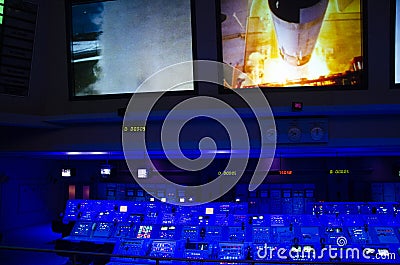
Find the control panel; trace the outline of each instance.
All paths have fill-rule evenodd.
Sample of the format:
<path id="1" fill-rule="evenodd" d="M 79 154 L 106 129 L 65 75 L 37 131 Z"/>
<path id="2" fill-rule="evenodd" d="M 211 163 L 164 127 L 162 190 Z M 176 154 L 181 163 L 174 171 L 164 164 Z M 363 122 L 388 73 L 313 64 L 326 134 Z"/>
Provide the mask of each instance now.
<path id="1" fill-rule="evenodd" d="M 161 226 L 158 237 L 161 239 L 175 239 L 176 235 L 176 227 L 172 225 L 173 226 Z"/>
<path id="2" fill-rule="evenodd" d="M 263 226 L 259 227 L 255 226 L 257 227 L 253 227 L 252 232 L 252 242 L 257 243 L 269 243 L 270 241 L 270 227 L 265 227 Z"/>
<path id="3" fill-rule="evenodd" d="M 150 239 L 152 234 L 153 226 L 149 225 L 141 225 L 138 230 L 136 238 L 141 239 Z"/>
<path id="4" fill-rule="evenodd" d="M 164 241 L 154 240 L 152 243 L 151 249 L 150 256 L 157 257 L 162 257 L 166 258 L 170 257 L 174 257 L 176 248 L 176 241 Z"/>
<path id="5" fill-rule="evenodd" d="M 177 207 L 158 202 L 107 201 L 73 200 L 67 203 L 63 221 L 73 221 L 75 224 L 69 236 L 59 239 L 58 249 L 70 250 L 93 245 L 88 251 L 97 251 L 106 245 L 112 245 L 112 252 L 119 257 L 113 257 L 108 265 L 121 265 L 135 262 L 139 264 L 152 264 L 155 258 L 181 258 L 193 260 L 217 259 L 229 264 L 229 260 L 260 260 L 281 261 L 277 255 L 278 249 L 285 249 L 288 255 L 287 260 L 318 263 L 334 261 L 352 262 L 356 260 L 360 263 L 376 260 L 379 255 L 392 258 L 385 260 L 385 264 L 400 264 L 400 216 L 395 205 L 374 204 L 332 203 L 317 203 L 307 208 L 312 210 L 307 214 L 265 214 L 249 213 L 248 203 L 212 203 L 190 207 Z M 334 258 L 327 256 L 318 257 L 329 247 L 344 251 L 346 247 L 360 250 L 360 259 L 354 259 L 340 255 Z"/>
<path id="6" fill-rule="evenodd" d="M 244 255 L 244 244 L 236 243 L 220 243 L 219 246 L 219 251 L 218 258 L 222 260 L 243 260 L 245 256 Z"/>
<path id="7" fill-rule="evenodd" d="M 199 227 L 197 226 L 184 226 L 182 229 L 182 234 L 181 239 L 187 240 L 190 241 L 197 241 L 199 240 L 199 236 L 200 232 L 199 231 Z"/>
<path id="8" fill-rule="evenodd" d="M 76 223 L 71 233 L 71 236 L 80 237 L 90 237 L 91 235 L 94 224 L 90 222 L 79 222 L 77 223 Z"/>
<path id="9" fill-rule="evenodd" d="M 122 239 L 116 247 L 114 253 L 121 254 L 119 255 L 134 256 L 142 256 L 146 254 L 145 251 L 145 247 L 144 240 L 128 240 Z"/>
<path id="10" fill-rule="evenodd" d="M 95 228 L 93 233 L 93 237 L 107 237 L 107 238 L 111 237 L 114 231 L 115 225 L 114 223 L 106 222 L 99 222 L 95 223 Z"/>
<path id="11" fill-rule="evenodd" d="M 186 242 L 185 245 L 185 249 L 183 254 L 183 258 L 192 259 L 210 259 L 212 255 L 212 248 L 211 244 L 204 242 Z"/>
<path id="12" fill-rule="evenodd" d="M 397 236 L 393 227 L 375 227 L 374 229 L 378 239 L 379 243 L 386 244 L 398 244 L 399 242 L 399 240 Z"/>

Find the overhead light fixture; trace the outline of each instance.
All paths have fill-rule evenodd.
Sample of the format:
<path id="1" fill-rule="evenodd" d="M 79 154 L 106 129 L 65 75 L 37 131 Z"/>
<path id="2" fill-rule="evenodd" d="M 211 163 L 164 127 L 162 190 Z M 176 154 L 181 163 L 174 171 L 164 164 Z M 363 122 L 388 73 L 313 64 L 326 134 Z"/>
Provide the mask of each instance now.
<path id="1" fill-rule="evenodd" d="M 70 152 L 66 152 L 67 155 L 105 155 L 110 153 L 107 152 L 84 152 L 76 151 L 72 151 Z"/>

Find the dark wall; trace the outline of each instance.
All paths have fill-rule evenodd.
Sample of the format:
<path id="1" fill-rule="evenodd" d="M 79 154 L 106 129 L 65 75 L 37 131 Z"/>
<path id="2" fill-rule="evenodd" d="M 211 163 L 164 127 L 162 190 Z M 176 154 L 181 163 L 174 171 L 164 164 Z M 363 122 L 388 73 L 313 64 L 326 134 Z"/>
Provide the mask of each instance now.
<path id="1" fill-rule="evenodd" d="M 63 200 L 58 195 L 61 188 L 60 183 L 56 178 L 56 173 L 59 166 L 57 160 L 49 160 L 24 157 L 18 157 L 12 158 L 0 157 L 0 162 L 1 168 L 0 175 L 2 176 L 0 184 L 0 230 L 5 231 L 11 228 L 15 228 L 43 223 L 47 223 L 56 217 L 63 205 Z"/>

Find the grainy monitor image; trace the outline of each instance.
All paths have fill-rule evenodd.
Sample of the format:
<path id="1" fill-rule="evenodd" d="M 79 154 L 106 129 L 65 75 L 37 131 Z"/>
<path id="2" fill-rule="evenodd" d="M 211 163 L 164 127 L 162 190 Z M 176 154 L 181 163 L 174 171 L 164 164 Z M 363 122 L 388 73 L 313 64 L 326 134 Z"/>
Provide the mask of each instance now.
<path id="1" fill-rule="evenodd" d="M 134 93 L 143 81 L 158 71 L 170 65 L 192 60 L 192 38 L 191 7 L 190 0 L 180 0 L 168 1 L 168 5 L 162 0 L 145 1 L 116 0 L 114 1 L 85 2 L 73 3 L 71 13 L 70 51 L 71 59 L 71 75 L 73 90 L 73 96 L 83 96 Z M 193 86 L 189 84 L 171 89 L 173 90 L 193 90 Z M 164 88 L 154 87 L 152 91 L 139 91 L 142 92 L 158 92 Z"/>
<path id="2" fill-rule="evenodd" d="M 221 12 L 224 18 L 221 24 L 223 61 L 243 71 L 247 76 L 234 73 L 232 76 L 225 76 L 226 88 L 249 88 L 257 86 L 264 88 L 273 88 L 315 86 L 328 89 L 332 86 L 355 89 L 361 88 L 363 65 L 363 37 L 362 8 L 360 0 L 304 0 L 300 1 L 282 0 L 221 0 Z"/>

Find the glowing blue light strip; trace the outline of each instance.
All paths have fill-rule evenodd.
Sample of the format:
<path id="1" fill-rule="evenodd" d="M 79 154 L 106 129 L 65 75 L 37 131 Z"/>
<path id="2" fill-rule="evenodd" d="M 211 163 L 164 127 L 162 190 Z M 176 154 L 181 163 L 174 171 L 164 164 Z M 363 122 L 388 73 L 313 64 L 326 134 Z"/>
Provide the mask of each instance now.
<path id="1" fill-rule="evenodd" d="M 73 151 L 71 152 L 65 152 L 66 155 L 106 155 L 110 153 L 108 152 L 77 152 Z"/>

